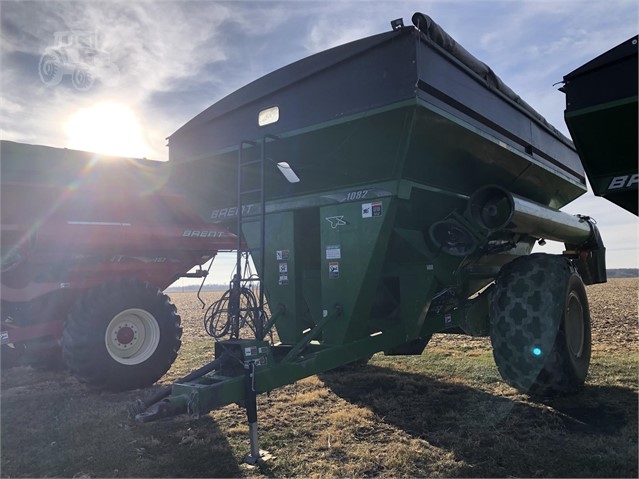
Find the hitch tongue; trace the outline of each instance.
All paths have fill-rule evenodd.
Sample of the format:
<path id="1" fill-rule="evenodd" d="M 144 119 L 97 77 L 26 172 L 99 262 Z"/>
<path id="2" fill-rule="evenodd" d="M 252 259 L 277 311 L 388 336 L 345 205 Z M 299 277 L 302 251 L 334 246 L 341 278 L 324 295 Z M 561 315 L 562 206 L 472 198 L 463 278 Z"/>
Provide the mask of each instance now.
<path id="1" fill-rule="evenodd" d="M 172 386 L 166 386 L 161 388 L 152 396 L 146 400 L 137 399 L 134 403 L 128 405 L 127 407 L 129 418 L 133 419 L 137 422 L 146 422 L 165 417 L 173 416 L 187 412 L 187 408 L 188 401 L 184 401 L 183 396 L 170 397 L 172 390 Z M 225 356 L 223 353 L 221 358 L 214 360 L 176 381 L 176 383 L 187 382 L 195 380 L 217 369 L 219 369 Z"/>
<path id="2" fill-rule="evenodd" d="M 146 411 L 138 413 L 134 416 L 136 423 L 144 423 L 153 421 L 158 419 L 176 416 L 187 412 L 186 402 L 182 401 L 178 402 L 167 399 L 165 399 L 150 406 Z M 177 399 L 176 397 L 171 399 Z"/>

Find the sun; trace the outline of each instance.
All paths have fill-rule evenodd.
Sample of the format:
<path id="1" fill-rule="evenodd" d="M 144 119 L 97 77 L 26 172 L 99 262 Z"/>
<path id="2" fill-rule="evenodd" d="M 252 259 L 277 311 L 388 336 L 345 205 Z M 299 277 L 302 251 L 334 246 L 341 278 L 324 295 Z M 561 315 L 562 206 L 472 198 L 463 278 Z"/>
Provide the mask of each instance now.
<path id="1" fill-rule="evenodd" d="M 150 149 L 144 140 L 141 126 L 134 112 L 127 105 L 111 102 L 103 102 L 88 108 L 84 108 L 77 111 L 69 117 L 64 126 L 67 137 L 67 148 L 89 151 L 107 155 L 134 157 L 145 157 L 150 156 Z"/>

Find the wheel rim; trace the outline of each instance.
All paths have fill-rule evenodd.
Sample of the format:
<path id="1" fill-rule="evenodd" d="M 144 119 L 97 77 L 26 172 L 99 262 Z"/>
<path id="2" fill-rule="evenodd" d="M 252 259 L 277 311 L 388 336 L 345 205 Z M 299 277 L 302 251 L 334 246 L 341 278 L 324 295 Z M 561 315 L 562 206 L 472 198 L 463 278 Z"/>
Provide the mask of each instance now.
<path id="1" fill-rule="evenodd" d="M 158 322 L 152 314 L 145 310 L 136 308 L 123 310 L 112 319 L 107 327 L 105 335 L 105 342 L 107 350 L 112 358 L 120 364 L 129 365 L 139 364 L 150 358 L 157 348 L 160 338 L 160 330 Z"/>
<path id="2" fill-rule="evenodd" d="M 584 339 L 584 334 L 583 307 L 579 297 L 575 292 L 571 292 L 568 301 L 568 305 L 565 316 L 565 329 L 567 345 L 572 355 L 579 358 L 583 353 Z"/>

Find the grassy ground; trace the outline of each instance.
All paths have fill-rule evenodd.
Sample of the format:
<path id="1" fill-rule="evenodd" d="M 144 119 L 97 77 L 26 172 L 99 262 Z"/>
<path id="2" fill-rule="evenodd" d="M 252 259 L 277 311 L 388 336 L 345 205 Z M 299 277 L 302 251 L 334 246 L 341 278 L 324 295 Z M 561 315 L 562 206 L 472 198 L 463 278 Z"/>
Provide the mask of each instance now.
<path id="1" fill-rule="evenodd" d="M 148 391 L 117 394 L 92 392 L 63 372 L 43 372 L 24 367 L 3 371 L 1 388 L 1 476 L 6 477 L 336 477 L 425 477 L 637 477 L 638 402 L 637 397 L 638 336 L 637 317 L 637 280 L 623 280 L 587 288 L 592 308 L 594 349 L 590 373 L 584 392 L 574 397 L 542 402 L 533 401 L 502 383 L 493 361 L 488 339 L 436 336 L 421 356 L 392 357 L 374 356 L 368 366 L 314 376 L 259 398 L 261 446 L 277 456 L 262 469 L 245 467 L 241 461 L 248 450 L 247 427 L 243 409 L 230 405 L 197 421 L 181 418 L 143 425 L 128 422 L 125 405 Z M 211 343 L 201 327 L 201 311 L 193 294 L 174 294 L 186 328 L 182 352 L 164 382 L 174 379 L 211 358 Z"/>

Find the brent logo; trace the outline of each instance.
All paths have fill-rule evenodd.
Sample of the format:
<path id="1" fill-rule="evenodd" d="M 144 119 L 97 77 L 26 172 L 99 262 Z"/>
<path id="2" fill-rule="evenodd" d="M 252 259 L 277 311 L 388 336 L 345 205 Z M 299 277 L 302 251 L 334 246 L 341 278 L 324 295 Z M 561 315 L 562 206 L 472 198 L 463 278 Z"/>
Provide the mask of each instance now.
<path id="1" fill-rule="evenodd" d="M 628 175 L 613 177 L 608 187 L 608 191 L 609 190 L 624 188 L 629 188 L 634 186 L 636 189 L 639 182 L 639 174 L 632 175 Z"/>

